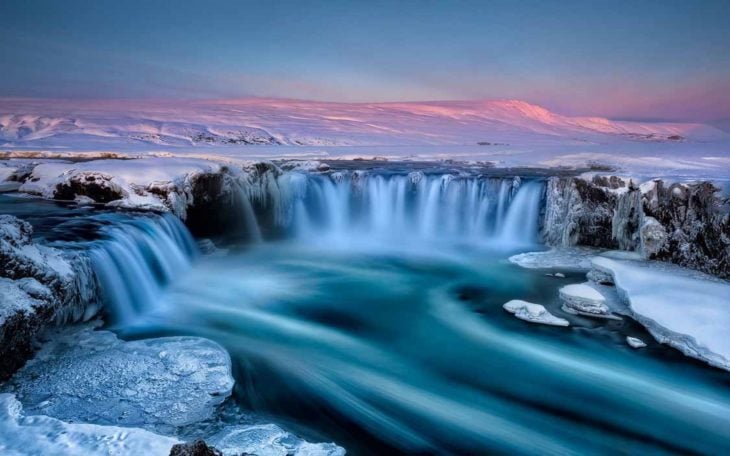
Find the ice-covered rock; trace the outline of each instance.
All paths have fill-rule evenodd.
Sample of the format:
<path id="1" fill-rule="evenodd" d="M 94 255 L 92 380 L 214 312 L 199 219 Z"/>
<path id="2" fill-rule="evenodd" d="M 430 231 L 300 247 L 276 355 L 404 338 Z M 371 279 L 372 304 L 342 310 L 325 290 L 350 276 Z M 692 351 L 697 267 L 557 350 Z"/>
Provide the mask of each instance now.
<path id="1" fill-rule="evenodd" d="M 730 283 L 698 272 L 663 263 L 620 260 L 604 257 L 595 257 L 592 262 L 595 269 L 612 276 L 620 297 L 629 307 L 634 318 L 649 330 L 657 341 L 671 345 L 685 354 L 730 371 L 730 338 L 726 336 L 730 330 Z"/>
<path id="2" fill-rule="evenodd" d="M 515 315 L 516 317 L 529 322 L 557 326 L 569 326 L 569 322 L 566 320 L 552 315 L 544 306 L 520 300 L 511 300 L 503 305 L 503 307 L 506 311 Z"/>
<path id="3" fill-rule="evenodd" d="M 215 448 L 210 446 L 202 439 L 199 439 L 192 442 L 186 443 L 180 443 L 173 446 L 170 451 L 169 456 L 220 456 L 223 454 Z"/>
<path id="4" fill-rule="evenodd" d="M 587 284 L 572 284 L 560 288 L 559 294 L 564 303 L 564 310 L 575 313 L 592 316 L 599 316 L 604 317 L 609 315 L 609 309 L 606 303 L 605 297 L 598 291 Z"/>
<path id="5" fill-rule="evenodd" d="M 49 335 L 50 339 L 40 350 L 11 380 L 8 386 L 17 396 L 29 413 L 47 415 L 63 420 L 143 427 L 154 430 L 159 425 L 181 426 L 208 418 L 216 407 L 231 393 L 234 381 L 231 375 L 231 363 L 228 353 L 217 344 L 209 340 L 192 337 L 171 337 L 124 342 L 108 331 L 94 331 L 92 324 L 55 331 Z"/>
<path id="6" fill-rule="evenodd" d="M 654 218 L 649 216 L 645 216 L 640 232 L 641 246 L 641 250 L 645 257 L 649 258 L 654 257 L 660 252 L 661 252 L 668 238 L 668 234 L 665 228 Z"/>
<path id="7" fill-rule="evenodd" d="M 178 443 L 176 439 L 155 434 L 145 430 L 127 427 L 107 426 L 82 423 L 69 423 L 45 415 L 29 416 L 23 412 L 21 403 L 11 394 L 0 394 L 0 454 L 7 456 L 48 455 L 80 456 L 95 455 L 136 456 L 140 455 L 167 456 L 172 446 Z"/>
<path id="8" fill-rule="evenodd" d="M 31 224 L 9 215 L 0 215 L 0 379 L 5 378 L 24 363 L 32 353 L 32 338 L 51 323 L 90 318 L 98 309 L 98 286 L 87 257 L 77 253 L 63 252 L 57 249 L 33 243 Z"/>
<path id="9" fill-rule="evenodd" d="M 246 454 L 281 456 L 293 455 L 298 456 L 345 456 L 345 450 L 333 443 L 309 443 L 294 435 L 285 431 L 275 424 L 264 424 L 249 426 L 234 426 L 228 427 L 207 439 L 209 443 L 219 450 L 226 456 L 234 456 Z"/>
<path id="10" fill-rule="evenodd" d="M 627 335 L 626 340 L 627 344 L 631 347 L 636 349 L 640 348 L 644 348 L 648 345 L 640 339 L 634 337 L 628 336 Z"/>
<path id="11" fill-rule="evenodd" d="M 548 180 L 544 214 L 541 231 L 542 237 L 547 245 L 562 247 L 580 245 L 639 251 L 647 258 L 667 261 L 730 279 L 730 217 L 725 198 L 718 196 L 719 188 L 709 182 L 665 184 L 662 180 L 656 179 L 637 185 L 632 179 L 593 175 L 580 177 L 553 177 Z"/>

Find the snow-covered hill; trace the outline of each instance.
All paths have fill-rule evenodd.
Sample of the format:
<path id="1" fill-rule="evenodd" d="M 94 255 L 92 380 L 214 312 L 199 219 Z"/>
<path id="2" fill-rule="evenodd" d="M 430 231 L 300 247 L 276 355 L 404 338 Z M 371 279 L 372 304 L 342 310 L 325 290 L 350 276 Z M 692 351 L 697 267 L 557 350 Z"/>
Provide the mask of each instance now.
<path id="1" fill-rule="evenodd" d="M 262 145 L 356 146 L 441 145 L 499 145 L 532 142 L 591 143 L 665 141 L 670 142 L 728 140 L 730 135 L 707 125 L 684 123 L 657 123 L 614 121 L 602 118 L 570 117 L 554 113 L 542 107 L 516 100 L 394 103 L 336 103 L 267 99 L 216 100 L 210 101 L 73 101 L 38 99 L 6 99 L 0 99 L 0 147 L 134 147 L 181 146 L 188 147 Z"/>

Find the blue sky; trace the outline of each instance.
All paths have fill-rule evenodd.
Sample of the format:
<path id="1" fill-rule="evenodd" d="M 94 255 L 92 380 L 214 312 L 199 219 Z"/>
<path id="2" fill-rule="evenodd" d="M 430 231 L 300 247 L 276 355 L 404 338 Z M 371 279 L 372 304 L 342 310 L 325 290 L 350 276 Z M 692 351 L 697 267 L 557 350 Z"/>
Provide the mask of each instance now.
<path id="1" fill-rule="evenodd" d="M 0 96 L 87 98 L 214 98 L 258 96 L 344 101 L 387 101 L 498 98 L 517 98 L 538 103 L 567 114 L 602 115 L 618 118 L 642 118 L 708 120 L 730 118 L 730 1 L 477 1 L 209 1 L 0 0 Z"/>

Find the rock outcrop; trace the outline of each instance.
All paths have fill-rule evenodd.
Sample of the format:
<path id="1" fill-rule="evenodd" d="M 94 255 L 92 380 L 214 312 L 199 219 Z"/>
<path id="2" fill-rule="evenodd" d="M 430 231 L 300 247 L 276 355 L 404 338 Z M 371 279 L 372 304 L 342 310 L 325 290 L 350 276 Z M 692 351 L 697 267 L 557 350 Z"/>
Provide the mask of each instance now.
<path id="1" fill-rule="evenodd" d="M 580 245 L 641 252 L 645 258 L 667 261 L 722 277 L 730 279 L 730 215 L 727 208 L 728 201 L 718 195 L 719 189 L 710 182 L 665 184 L 662 180 L 654 180 L 638 185 L 633 180 L 612 176 L 596 176 L 590 178 L 578 177 L 553 177 L 548 180 L 541 236 L 547 245 L 562 247 Z"/>
<path id="2" fill-rule="evenodd" d="M 32 239 L 32 227 L 28 223 L 9 215 L 0 215 L 0 379 L 6 378 L 22 365 L 32 355 L 32 339 L 43 329 L 51 324 L 88 318 L 98 310 L 98 286 L 89 261 L 85 256 L 59 250 L 51 247 L 35 244 Z"/>

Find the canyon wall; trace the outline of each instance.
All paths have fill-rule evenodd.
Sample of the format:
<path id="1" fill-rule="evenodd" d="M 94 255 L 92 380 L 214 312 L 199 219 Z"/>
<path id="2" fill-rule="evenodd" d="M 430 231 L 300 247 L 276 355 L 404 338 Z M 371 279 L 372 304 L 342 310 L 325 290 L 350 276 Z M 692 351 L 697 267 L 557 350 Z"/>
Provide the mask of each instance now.
<path id="1" fill-rule="evenodd" d="M 551 177 L 547 183 L 541 237 L 547 245 L 558 247 L 581 245 L 640 252 L 645 258 L 670 262 L 725 278 L 730 278 L 730 214 L 728 210 L 728 199 L 719 195 L 719 189 L 710 182 L 668 184 L 658 179 L 637 185 L 634 181 L 615 176 L 596 176 L 590 178 L 576 177 Z"/>

